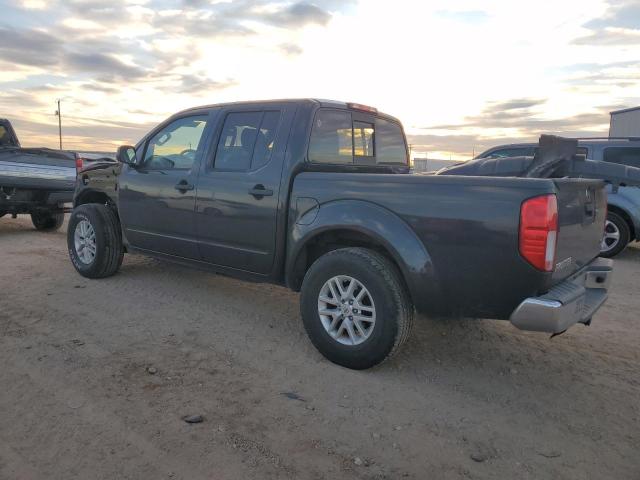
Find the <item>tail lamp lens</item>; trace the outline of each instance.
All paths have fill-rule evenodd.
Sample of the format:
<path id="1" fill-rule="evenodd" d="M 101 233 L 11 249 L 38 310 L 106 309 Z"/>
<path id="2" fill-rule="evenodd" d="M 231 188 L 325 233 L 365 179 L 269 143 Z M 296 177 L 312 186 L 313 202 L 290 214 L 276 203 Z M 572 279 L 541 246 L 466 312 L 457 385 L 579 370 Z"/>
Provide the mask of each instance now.
<path id="1" fill-rule="evenodd" d="M 76 156 L 75 164 L 77 173 L 81 171 L 83 167 L 83 158 L 79 156 Z"/>
<path id="2" fill-rule="evenodd" d="M 555 195 L 549 194 L 528 199 L 522 204 L 520 215 L 519 248 L 521 255 L 533 266 L 542 271 L 549 272 L 553 271 L 555 263 L 556 247 L 558 231 L 558 219 L 557 200 Z"/>

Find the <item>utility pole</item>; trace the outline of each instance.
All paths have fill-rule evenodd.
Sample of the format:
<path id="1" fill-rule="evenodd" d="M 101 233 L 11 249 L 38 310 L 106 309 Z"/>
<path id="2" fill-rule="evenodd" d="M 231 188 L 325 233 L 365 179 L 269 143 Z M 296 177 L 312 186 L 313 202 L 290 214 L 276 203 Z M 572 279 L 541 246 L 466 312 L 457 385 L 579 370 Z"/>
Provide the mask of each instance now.
<path id="1" fill-rule="evenodd" d="M 60 105 L 61 101 L 59 98 L 57 101 L 57 107 L 58 107 L 55 113 L 56 116 L 58 116 L 59 136 L 59 149 L 62 150 L 62 143 L 61 122 L 61 110 Z"/>

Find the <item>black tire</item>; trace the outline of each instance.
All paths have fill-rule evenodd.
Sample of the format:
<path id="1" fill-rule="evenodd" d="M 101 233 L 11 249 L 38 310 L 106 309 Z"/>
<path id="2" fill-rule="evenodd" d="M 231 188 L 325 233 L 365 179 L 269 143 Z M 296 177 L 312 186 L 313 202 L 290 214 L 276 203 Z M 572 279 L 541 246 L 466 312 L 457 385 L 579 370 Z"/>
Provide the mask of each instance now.
<path id="1" fill-rule="evenodd" d="M 6 215 L 7 212 L 5 211 L 0 211 L 0 218 L 1 218 Z"/>
<path id="2" fill-rule="evenodd" d="M 60 212 L 48 211 L 44 210 L 42 211 L 36 211 L 31 214 L 32 222 L 35 228 L 39 231 L 54 231 L 59 229 L 62 225 L 64 221 L 64 212 Z"/>
<path id="3" fill-rule="evenodd" d="M 327 253 L 316 260 L 306 273 L 301 290 L 301 315 L 306 330 L 314 346 L 330 361 L 348 368 L 360 370 L 375 366 L 396 353 L 408 338 L 414 318 L 414 308 L 397 269 L 387 258 L 373 251 L 362 248 L 344 248 Z M 318 303 L 321 290 L 327 281 L 339 275 L 344 275 L 354 278 L 368 290 L 375 305 L 376 319 L 369 336 L 362 343 L 354 345 L 344 345 L 333 338 L 324 327 L 318 310 Z"/>
<path id="4" fill-rule="evenodd" d="M 94 204 L 85 204 L 75 208 L 70 217 L 67 232 L 67 244 L 70 258 L 76 270 L 83 276 L 89 278 L 102 278 L 114 275 L 119 269 L 123 261 L 124 251 L 119 222 L 114 211 L 106 205 Z M 95 256 L 90 263 L 86 263 L 80 258 L 75 245 L 75 233 L 77 225 L 83 220 L 88 221 L 95 233 L 95 243 L 96 251 Z"/>
<path id="5" fill-rule="evenodd" d="M 603 247 L 600 254 L 601 257 L 610 258 L 615 256 L 625 249 L 631 239 L 630 228 L 625 219 L 619 214 L 610 211 L 607 215 L 607 221 L 612 223 L 605 226 L 605 235 L 607 230 L 617 230 L 619 237 L 618 241 L 612 247 L 608 248 Z"/>

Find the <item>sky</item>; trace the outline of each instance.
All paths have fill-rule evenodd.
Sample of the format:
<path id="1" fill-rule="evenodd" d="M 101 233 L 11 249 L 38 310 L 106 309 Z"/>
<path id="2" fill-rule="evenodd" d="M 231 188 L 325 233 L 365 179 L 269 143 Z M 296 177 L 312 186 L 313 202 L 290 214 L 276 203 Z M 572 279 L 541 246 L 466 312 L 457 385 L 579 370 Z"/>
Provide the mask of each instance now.
<path id="1" fill-rule="evenodd" d="M 402 120 L 414 157 L 466 159 L 496 144 L 536 140 L 541 133 L 581 136 L 607 135 L 610 111 L 640 105 L 640 0 L 431 0 L 427 1 L 323 0 L 311 1 L 215 0 L 0 0 L 0 116 L 11 119 L 24 146 L 58 147 L 56 100 L 61 99 L 64 149 L 112 151 L 120 144 L 132 144 L 169 115 L 192 106 L 239 100 L 310 97 L 356 102 L 373 106 Z"/>

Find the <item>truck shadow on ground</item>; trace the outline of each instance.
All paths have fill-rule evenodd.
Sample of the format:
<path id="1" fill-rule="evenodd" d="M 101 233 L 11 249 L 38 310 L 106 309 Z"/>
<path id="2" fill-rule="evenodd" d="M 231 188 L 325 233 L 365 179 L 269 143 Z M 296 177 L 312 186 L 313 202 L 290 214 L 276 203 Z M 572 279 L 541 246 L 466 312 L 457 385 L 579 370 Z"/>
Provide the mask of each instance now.
<path id="1" fill-rule="evenodd" d="M 582 334 L 587 327 L 578 325 L 563 335 L 550 339 L 549 335 L 519 331 L 505 321 L 461 318 L 451 319 L 416 317 L 411 339 L 397 356 L 370 370 L 352 374 L 394 377 L 394 382 L 422 380 L 452 386 L 477 386 L 501 383 L 508 385 L 520 384 L 520 388 L 533 393 L 540 383 L 554 384 L 554 376 L 563 377 L 570 370 L 572 376 L 581 376 L 583 381 L 594 376 L 593 372 L 604 368 L 601 355 L 580 346 Z M 227 337 L 209 336 L 210 322 L 214 320 L 195 317 L 190 327 L 200 330 L 199 343 L 234 345 L 253 351 L 246 361 L 258 361 L 257 367 L 269 362 L 273 345 L 278 345 L 277 362 L 288 356 L 292 364 L 306 359 L 325 368 L 345 370 L 324 360 L 307 339 L 298 311 L 298 295 L 282 287 L 241 281 L 156 260 L 137 257 L 134 265 L 128 258 L 118 277 L 136 283 L 154 283 L 155 295 L 163 296 L 167 283 L 180 284 L 180 292 L 174 292 L 175 309 L 190 309 L 189 295 L 198 295 L 201 310 L 214 311 L 223 302 L 233 317 L 225 319 L 235 325 L 223 334 Z M 563 388 L 572 388 L 565 378 Z M 249 341 L 245 332 L 252 332 Z"/>
<path id="2" fill-rule="evenodd" d="M 66 238 L 66 226 L 64 226 L 60 229 L 55 231 L 37 231 L 27 216 L 19 216 L 18 219 L 13 219 L 9 216 L 0 217 L 0 236 L 19 235 L 26 235 L 30 234 L 37 235 L 59 235 Z"/>

